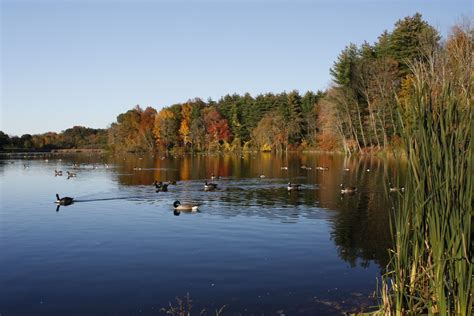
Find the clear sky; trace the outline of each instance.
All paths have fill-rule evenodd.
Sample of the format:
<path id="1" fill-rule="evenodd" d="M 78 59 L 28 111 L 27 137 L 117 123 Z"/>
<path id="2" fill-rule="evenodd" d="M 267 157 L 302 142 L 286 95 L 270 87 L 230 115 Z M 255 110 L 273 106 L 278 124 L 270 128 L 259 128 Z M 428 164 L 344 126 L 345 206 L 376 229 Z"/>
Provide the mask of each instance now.
<path id="1" fill-rule="evenodd" d="M 1 130 L 11 135 L 31 134 L 62 130 L 75 125 L 104 128 L 115 120 L 116 116 L 137 104 L 159 108 L 196 97 L 217 99 L 226 94 L 248 92 L 252 94 L 298 90 L 303 93 L 308 90 L 325 89 L 330 83 L 329 69 L 340 51 L 349 43 L 374 42 L 385 29 L 391 30 L 398 19 L 418 12 L 445 36 L 451 26 L 465 16 L 472 18 L 473 5 L 471 1 L 374 1 L 196 1 L 144 1 L 80 0 L 46 1 L 1 0 Z"/>

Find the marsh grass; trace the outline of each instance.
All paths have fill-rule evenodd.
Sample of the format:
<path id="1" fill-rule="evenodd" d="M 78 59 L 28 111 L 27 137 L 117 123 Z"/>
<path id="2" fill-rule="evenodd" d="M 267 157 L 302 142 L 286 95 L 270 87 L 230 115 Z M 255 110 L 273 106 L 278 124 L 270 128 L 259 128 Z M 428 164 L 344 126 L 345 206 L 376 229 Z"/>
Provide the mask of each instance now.
<path id="1" fill-rule="evenodd" d="M 221 306 L 220 308 L 215 310 L 212 313 L 205 309 L 203 309 L 198 312 L 193 311 L 193 301 L 188 292 L 183 298 L 177 297 L 176 300 L 176 305 L 174 305 L 170 302 L 168 307 L 164 308 L 161 308 L 160 312 L 173 316 L 191 316 L 195 315 L 204 316 L 209 316 L 213 315 L 215 316 L 219 316 L 223 315 L 223 312 L 226 307 L 226 305 Z"/>
<path id="2" fill-rule="evenodd" d="M 391 252 L 391 260 L 379 291 L 381 300 L 379 314 L 388 315 L 424 314 L 451 315 L 472 315 L 473 307 L 473 194 L 473 154 L 472 137 L 474 132 L 473 117 L 472 85 L 473 79 L 472 63 L 453 65 L 452 57 L 446 51 L 438 51 L 430 56 L 427 62 L 412 64 L 410 94 L 399 101 L 400 122 L 408 166 L 405 192 L 396 197 L 392 227 L 394 246 Z M 452 67 L 467 67 L 468 80 L 461 81 L 458 71 Z M 472 41 L 469 49 L 472 57 Z"/>

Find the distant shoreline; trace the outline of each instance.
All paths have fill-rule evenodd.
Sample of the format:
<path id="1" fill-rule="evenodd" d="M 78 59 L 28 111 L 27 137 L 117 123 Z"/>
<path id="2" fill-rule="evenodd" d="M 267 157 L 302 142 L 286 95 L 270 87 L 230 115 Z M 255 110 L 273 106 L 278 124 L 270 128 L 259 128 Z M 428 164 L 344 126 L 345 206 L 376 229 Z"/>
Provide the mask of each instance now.
<path id="1" fill-rule="evenodd" d="M 7 154 L 34 153 L 39 153 L 37 154 L 46 153 L 60 154 L 79 153 L 98 153 L 100 154 L 108 152 L 107 150 L 103 149 L 89 149 L 85 148 L 85 149 L 81 148 L 67 149 L 29 149 L 20 148 L 16 149 L 6 149 L 0 150 L 0 154 L 4 154 L 3 155 Z"/>

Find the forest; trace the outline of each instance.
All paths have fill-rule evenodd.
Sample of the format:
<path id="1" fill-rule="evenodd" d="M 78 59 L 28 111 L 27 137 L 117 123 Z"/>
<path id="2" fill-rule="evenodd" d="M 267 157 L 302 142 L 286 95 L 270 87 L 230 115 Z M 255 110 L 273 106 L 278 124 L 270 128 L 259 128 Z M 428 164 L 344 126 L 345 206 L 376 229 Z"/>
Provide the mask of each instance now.
<path id="1" fill-rule="evenodd" d="M 6 150 L 11 149 L 100 148 L 112 151 L 147 152 L 179 150 L 184 151 L 223 151 L 246 150 L 273 151 L 303 150 L 338 151 L 350 154 L 382 151 L 400 148 L 400 128 L 405 118 L 399 119 L 396 108 L 405 98 L 410 98 L 413 75 L 409 66 L 416 62 L 428 62 L 428 56 L 438 51 L 447 51 L 453 54 L 462 54 L 462 45 L 472 45 L 472 29 L 458 25 L 453 27 L 447 39 L 442 41 L 440 34 L 417 13 L 397 21 L 391 31 L 384 31 L 373 44 L 366 42 L 360 45 L 349 43 L 337 57 L 330 71 L 333 84 L 324 91 L 309 91 L 303 94 L 295 90 L 288 92 L 260 94 L 252 97 L 249 93 L 225 95 L 216 101 L 209 99 L 205 101 L 198 98 L 160 108 L 136 106 L 121 115 L 106 129 L 94 129 L 76 126 L 59 133 L 52 132 L 36 135 L 9 136 L 0 131 L 0 149 Z"/>

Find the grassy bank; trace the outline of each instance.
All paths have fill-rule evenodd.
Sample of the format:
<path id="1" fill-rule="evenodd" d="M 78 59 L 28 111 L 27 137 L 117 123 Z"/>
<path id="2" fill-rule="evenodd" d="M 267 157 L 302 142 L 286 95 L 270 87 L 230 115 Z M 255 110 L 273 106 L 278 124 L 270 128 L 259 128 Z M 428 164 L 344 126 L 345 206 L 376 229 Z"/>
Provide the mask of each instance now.
<path id="1" fill-rule="evenodd" d="M 452 56 L 453 52 L 447 50 L 434 52 L 426 62 L 413 64 L 410 80 L 410 94 L 399 100 L 399 111 L 405 149 L 409 165 L 405 194 L 400 194 L 395 204 L 394 222 L 392 226 L 395 245 L 391 252 L 391 261 L 382 284 L 380 314 L 389 315 L 423 314 L 434 315 L 473 315 L 473 233 L 472 229 L 473 211 L 473 152 L 472 139 L 474 128 L 472 92 L 472 42 L 469 42 L 467 60 L 462 60 L 461 55 Z"/>

